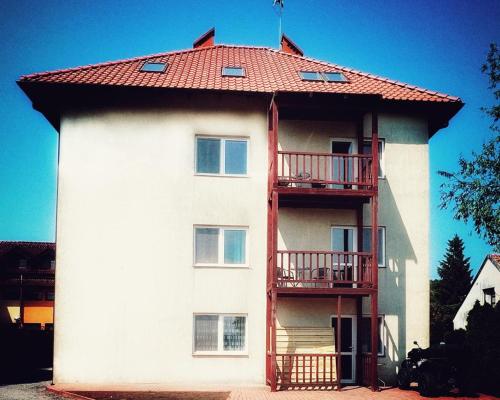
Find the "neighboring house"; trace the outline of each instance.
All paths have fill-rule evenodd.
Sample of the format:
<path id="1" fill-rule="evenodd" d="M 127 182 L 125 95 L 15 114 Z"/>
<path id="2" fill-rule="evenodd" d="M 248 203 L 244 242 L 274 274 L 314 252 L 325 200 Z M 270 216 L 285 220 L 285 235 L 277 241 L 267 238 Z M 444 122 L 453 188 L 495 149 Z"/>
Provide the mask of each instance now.
<path id="1" fill-rule="evenodd" d="M 52 329 L 53 323 L 54 293 L 55 258 L 55 243 L 40 242 L 0 241 L 0 324 L 5 325 L 16 324 L 29 329 Z"/>
<path id="2" fill-rule="evenodd" d="M 54 379 L 56 383 L 120 384 L 141 383 L 186 384 L 266 384 L 273 389 L 300 386 L 333 388 L 356 382 L 378 387 L 377 375 L 390 382 L 415 339 L 424 347 L 429 343 L 429 138 L 445 126 L 463 105 L 460 99 L 307 57 L 284 35 L 281 49 L 214 44 L 214 29 L 195 42 L 192 49 L 70 69 L 22 76 L 18 84 L 59 133 L 59 171 L 58 175 L 56 313 Z"/>
<path id="3" fill-rule="evenodd" d="M 482 306 L 487 303 L 494 307 L 500 299 L 500 254 L 491 254 L 486 256 L 473 281 L 470 289 L 468 293 L 457 312 L 453 320 L 454 329 L 467 329 L 467 318 L 469 312 L 478 300 Z"/>

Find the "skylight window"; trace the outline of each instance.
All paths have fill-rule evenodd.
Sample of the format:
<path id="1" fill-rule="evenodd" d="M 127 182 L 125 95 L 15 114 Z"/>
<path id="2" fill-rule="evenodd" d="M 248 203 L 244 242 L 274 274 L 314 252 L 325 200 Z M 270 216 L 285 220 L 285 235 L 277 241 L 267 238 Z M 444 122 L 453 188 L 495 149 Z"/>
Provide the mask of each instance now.
<path id="1" fill-rule="evenodd" d="M 222 76 L 239 77 L 244 77 L 245 75 L 245 69 L 242 67 L 223 67 L 222 72 Z"/>
<path id="2" fill-rule="evenodd" d="M 326 81 L 331 82 L 343 82 L 347 80 L 343 74 L 338 72 L 327 72 L 323 73 L 323 77 L 324 76 Z"/>
<path id="3" fill-rule="evenodd" d="M 159 62 L 155 62 L 147 61 L 142 65 L 141 70 L 143 72 L 154 72 L 161 73 L 165 72 L 165 71 L 167 67 L 167 63 Z"/>
<path id="4" fill-rule="evenodd" d="M 323 81 L 323 78 L 320 72 L 314 72 L 300 71 L 300 75 L 303 80 L 314 81 Z"/>
<path id="5" fill-rule="evenodd" d="M 299 74 L 302 80 L 308 81 L 329 82 L 347 82 L 346 77 L 342 73 L 338 72 L 318 72 L 304 71 L 300 71 Z"/>

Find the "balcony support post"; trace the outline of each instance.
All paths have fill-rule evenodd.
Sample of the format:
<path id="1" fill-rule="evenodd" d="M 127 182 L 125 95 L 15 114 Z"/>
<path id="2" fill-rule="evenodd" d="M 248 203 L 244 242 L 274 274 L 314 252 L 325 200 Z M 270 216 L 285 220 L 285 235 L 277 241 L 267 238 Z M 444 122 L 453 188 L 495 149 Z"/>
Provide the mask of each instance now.
<path id="1" fill-rule="evenodd" d="M 376 290 L 371 296 L 371 386 L 373 391 L 378 390 L 378 377 L 377 373 L 378 351 L 378 173 L 378 115 L 375 110 L 372 114 L 372 135 L 371 139 L 372 145 L 372 168 L 373 194 L 371 204 L 371 230 L 372 276 L 373 288 Z"/>
<path id="2" fill-rule="evenodd" d="M 276 353 L 277 355 L 276 346 L 276 330 L 277 298 L 277 294 L 276 290 L 272 290 L 271 295 L 271 348 L 271 391 L 274 392 L 277 390 L 277 360 Z"/>
<path id="3" fill-rule="evenodd" d="M 278 221 L 278 195 L 276 190 L 277 184 L 278 140 L 278 108 L 273 95 L 268 113 L 268 158 L 269 162 L 268 177 L 268 217 L 267 244 L 267 289 L 266 324 L 266 380 L 270 385 L 272 391 L 277 391 L 276 329 L 277 291 L 276 293 L 277 275 L 276 271 L 277 263 L 277 243 Z"/>
<path id="4" fill-rule="evenodd" d="M 341 378 L 342 374 L 341 365 L 341 323 L 342 301 L 342 296 L 338 296 L 337 301 L 337 328 L 335 333 L 336 335 L 336 348 L 337 358 L 336 356 L 337 361 L 336 366 L 337 364 L 337 390 L 340 391 L 341 389 Z"/>

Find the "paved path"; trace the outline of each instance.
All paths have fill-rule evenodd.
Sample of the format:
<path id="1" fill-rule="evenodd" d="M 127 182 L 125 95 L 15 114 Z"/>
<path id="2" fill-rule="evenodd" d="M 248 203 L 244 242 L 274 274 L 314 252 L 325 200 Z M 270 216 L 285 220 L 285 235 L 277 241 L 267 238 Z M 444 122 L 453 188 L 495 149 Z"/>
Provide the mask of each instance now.
<path id="1" fill-rule="evenodd" d="M 51 383 L 47 381 L 48 382 L 25 383 L 0 386 L 0 399 L 3 400 L 58 400 L 62 399 L 61 397 L 53 394 L 47 391 L 46 386 Z"/>
<path id="2" fill-rule="evenodd" d="M 402 391 L 398 389 L 387 389 L 375 393 L 365 388 L 344 388 L 342 392 L 328 391 L 305 391 L 301 390 L 287 391 L 272 393 L 267 389 L 233 389 L 230 393 L 228 400 L 341 400 L 347 400 L 351 399 L 362 400 L 403 400 L 424 399 L 415 391 Z M 51 382 L 39 382 L 35 383 L 25 383 L 0 386 L 0 400 L 63 400 L 63 398 L 55 394 L 49 392 L 44 388 Z M 156 399 L 177 400 L 178 396 L 170 397 L 167 391 L 161 394 L 156 391 L 156 396 L 152 397 Z M 468 398 L 462 397 L 441 397 L 433 399 L 461 400 Z M 197 396 L 191 391 L 189 398 L 194 398 L 202 400 L 207 396 Z M 474 399 L 488 400 L 496 398 L 489 396 L 482 395 Z M 124 396 L 120 396 L 116 398 L 128 400 L 134 397 Z"/>

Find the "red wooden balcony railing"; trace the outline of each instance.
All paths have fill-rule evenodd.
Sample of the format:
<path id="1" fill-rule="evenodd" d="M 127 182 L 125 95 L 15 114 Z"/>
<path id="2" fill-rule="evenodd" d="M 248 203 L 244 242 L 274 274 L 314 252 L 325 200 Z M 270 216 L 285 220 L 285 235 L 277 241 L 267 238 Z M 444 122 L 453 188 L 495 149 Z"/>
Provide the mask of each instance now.
<path id="1" fill-rule="evenodd" d="M 350 286 L 353 287 L 368 287 L 372 285 L 372 254 L 364 252 L 307 251 L 283 250 L 278 250 L 276 260 L 276 281 L 278 287 L 292 288 L 296 287 L 307 288 L 329 288 Z"/>
<path id="2" fill-rule="evenodd" d="M 350 189 L 366 189 L 372 185 L 372 155 L 352 154 L 318 153 L 302 152 L 278 151 L 278 163 L 277 168 L 278 182 L 280 186 L 303 188 Z"/>
<path id="3" fill-rule="evenodd" d="M 276 380 L 278 385 L 283 386 L 311 386 L 332 387 L 337 384 L 337 372 L 338 370 L 336 360 L 338 355 L 334 354 L 276 354 L 277 373 Z"/>
<path id="4" fill-rule="evenodd" d="M 365 353 L 364 352 L 361 356 L 361 374 L 362 384 L 366 386 L 370 386 L 372 383 L 371 378 L 372 368 L 371 370 L 372 361 L 371 354 Z"/>

